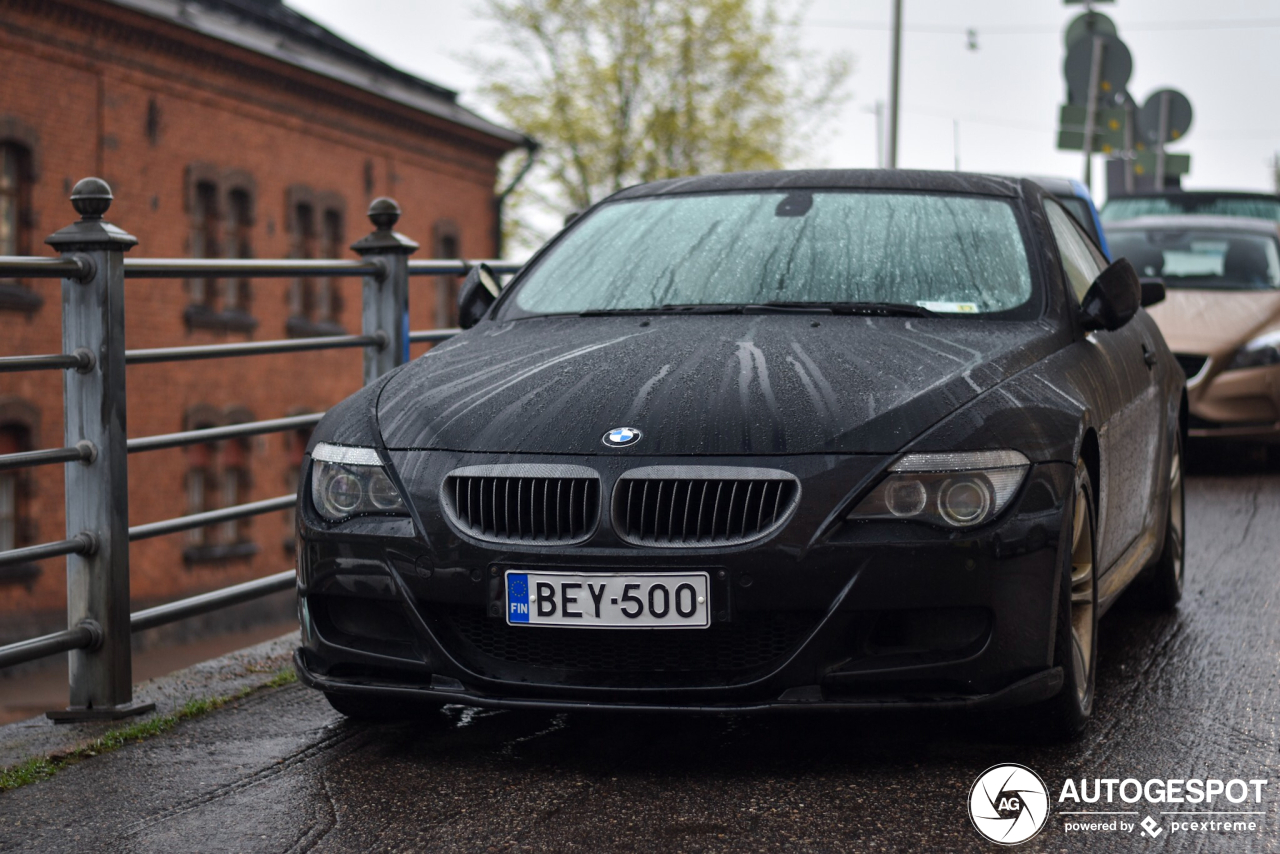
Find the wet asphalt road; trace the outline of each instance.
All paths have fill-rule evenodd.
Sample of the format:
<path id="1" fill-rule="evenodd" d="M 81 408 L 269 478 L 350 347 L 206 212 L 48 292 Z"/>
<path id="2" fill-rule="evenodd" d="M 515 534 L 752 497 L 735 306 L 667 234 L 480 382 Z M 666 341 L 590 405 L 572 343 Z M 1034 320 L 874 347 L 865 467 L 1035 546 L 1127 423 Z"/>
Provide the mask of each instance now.
<path id="1" fill-rule="evenodd" d="M 966 814 L 967 794 L 976 776 L 994 763 L 1019 762 L 1040 772 L 1055 799 L 1065 778 L 1271 778 L 1256 832 L 1162 834 L 1154 840 L 1132 833 L 1067 834 L 1055 813 L 1039 836 L 1018 851 L 1280 851 L 1280 472 L 1202 471 L 1188 482 L 1188 584 L 1178 615 L 1157 615 L 1122 602 L 1102 622 L 1096 716 L 1083 739 L 1068 745 L 1042 747 L 1012 733 L 1012 716 L 973 720 L 933 715 L 788 716 L 715 718 L 485 712 L 452 708 L 422 723 L 371 726 L 346 723 L 315 693 L 297 685 L 262 694 L 141 744 L 70 767 L 51 780 L 0 796 L 0 851 L 584 851 L 998 851 L 976 835 Z M 1139 819 L 1166 807 L 1140 805 Z"/>

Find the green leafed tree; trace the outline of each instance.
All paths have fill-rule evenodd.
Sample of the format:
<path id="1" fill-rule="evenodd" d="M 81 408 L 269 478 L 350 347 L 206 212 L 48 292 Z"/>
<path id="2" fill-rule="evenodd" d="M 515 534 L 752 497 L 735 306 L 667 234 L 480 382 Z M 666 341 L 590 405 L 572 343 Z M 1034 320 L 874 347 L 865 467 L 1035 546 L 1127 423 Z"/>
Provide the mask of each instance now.
<path id="1" fill-rule="evenodd" d="M 485 77 L 484 95 L 508 121 L 543 144 L 538 170 L 517 199 L 516 223 L 526 220 L 518 211 L 531 202 L 540 210 L 562 213 L 582 209 L 610 193 L 634 183 L 696 174 L 778 168 L 801 160 L 826 119 L 843 100 L 852 60 L 842 55 L 822 60 L 805 55 L 799 48 L 797 10 L 787 15 L 771 0 L 486 0 L 485 9 L 506 49 L 473 58 Z"/>

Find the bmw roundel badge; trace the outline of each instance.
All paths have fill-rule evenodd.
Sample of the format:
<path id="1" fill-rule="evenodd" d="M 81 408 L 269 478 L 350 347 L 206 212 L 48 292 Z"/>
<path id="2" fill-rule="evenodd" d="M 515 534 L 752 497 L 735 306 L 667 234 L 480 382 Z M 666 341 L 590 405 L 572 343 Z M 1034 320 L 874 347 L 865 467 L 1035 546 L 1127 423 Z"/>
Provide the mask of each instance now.
<path id="1" fill-rule="evenodd" d="M 628 427 L 619 427 L 608 431 L 602 438 L 603 443 L 607 446 L 612 447 L 624 447 L 632 445 L 639 441 L 641 437 L 641 431 L 636 428 Z"/>

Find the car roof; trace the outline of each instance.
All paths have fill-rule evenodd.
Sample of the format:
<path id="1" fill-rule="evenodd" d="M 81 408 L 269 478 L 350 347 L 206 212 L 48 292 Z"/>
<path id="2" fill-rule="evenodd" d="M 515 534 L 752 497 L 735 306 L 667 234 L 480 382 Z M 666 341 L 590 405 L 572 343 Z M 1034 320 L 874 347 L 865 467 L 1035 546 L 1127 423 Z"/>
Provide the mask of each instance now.
<path id="1" fill-rule="evenodd" d="M 1047 191 L 1055 196 L 1063 196 L 1084 198 L 1079 191 L 1084 188 L 1071 179 L 1054 176 L 1047 176 L 1029 175 L 1024 177 L 1040 186 Z"/>
<path id="2" fill-rule="evenodd" d="M 1187 215 L 1155 215 L 1138 217 L 1131 219 L 1108 222 L 1105 227 L 1108 232 L 1127 230 L 1158 229 L 1187 230 L 1191 229 L 1256 232 L 1275 235 L 1280 228 L 1274 220 L 1266 219 L 1211 215 L 1185 214 Z"/>
<path id="3" fill-rule="evenodd" d="M 1218 198 L 1249 199 L 1275 201 L 1280 198 L 1280 194 L 1251 191 L 1217 190 L 1173 190 L 1164 192 L 1154 191 L 1144 191 L 1117 195 L 1108 200 L 1120 201 L 1133 198 Z"/>
<path id="4" fill-rule="evenodd" d="M 662 180 L 627 188 L 614 194 L 610 199 L 622 199 L 679 194 L 740 190 L 842 189 L 906 190 L 1016 197 L 1021 195 L 1018 180 L 992 175 L 936 171 L 880 169 L 814 169 L 810 170 L 781 170 L 731 173 Z"/>

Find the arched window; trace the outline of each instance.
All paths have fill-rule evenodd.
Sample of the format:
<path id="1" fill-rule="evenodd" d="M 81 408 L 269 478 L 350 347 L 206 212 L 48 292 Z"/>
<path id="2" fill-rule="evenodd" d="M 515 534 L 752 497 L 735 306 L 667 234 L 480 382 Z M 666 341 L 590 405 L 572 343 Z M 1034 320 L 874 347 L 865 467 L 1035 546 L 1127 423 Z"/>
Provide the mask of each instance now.
<path id="1" fill-rule="evenodd" d="M 33 516 L 31 504 L 33 480 L 31 469 L 0 471 L 0 552 L 31 545 L 37 542 L 36 520 Z M 32 451 L 38 441 L 40 410 L 28 401 L 12 396 L 0 395 L 0 455 Z M 30 583 L 40 575 L 40 565 L 33 563 L 0 567 L 0 584 L 13 582 Z"/>
<path id="2" fill-rule="evenodd" d="M 0 143 L 0 255 L 23 255 L 27 250 L 23 225 L 25 206 L 24 167 L 25 151 L 15 143 Z"/>
<path id="3" fill-rule="evenodd" d="M 306 449 L 314 427 L 304 427 L 285 434 L 284 439 L 287 464 L 284 479 L 284 485 L 287 491 L 295 492 L 299 489 L 302 469 Z M 296 511 L 292 507 L 284 512 L 286 528 L 283 544 L 286 553 L 293 554 L 296 548 L 295 528 L 296 524 Z M 307 414 L 308 410 L 295 410 L 292 415 Z"/>
<path id="4" fill-rule="evenodd" d="M 188 515 L 240 505 L 249 501 L 251 445 L 247 439 L 226 439 L 187 447 L 186 493 Z M 258 552 L 258 546 L 248 538 L 249 520 L 241 519 L 193 529 L 188 532 L 188 544 L 183 557 L 187 564 L 209 563 L 249 557 Z M 252 415 L 242 407 L 235 407 L 225 412 L 207 405 L 191 408 L 186 419 L 186 429 L 196 430 L 252 421 Z"/>
<path id="5" fill-rule="evenodd" d="M 0 552 L 15 549 L 27 544 L 25 535 L 29 526 L 29 518 L 27 510 L 27 472 L 20 470 L 0 471 Z M 25 425 L 7 423 L 0 426 L 0 455 L 27 451 L 31 450 L 30 431 Z"/>
<path id="6" fill-rule="evenodd" d="M 253 220 L 252 197 L 246 189 L 234 189 L 228 195 L 227 243 L 226 250 L 227 257 L 236 258 L 253 258 L 251 234 Z M 251 295 L 251 282 L 247 277 L 226 280 L 223 302 L 223 311 L 249 314 Z"/>
<path id="7" fill-rule="evenodd" d="M 436 299 L 435 325 L 438 329 L 457 326 L 457 300 L 461 280 L 456 276 L 438 276 L 435 283 Z M 433 229 L 433 257 L 437 259 L 455 259 L 461 257 L 460 236 L 458 227 L 454 221 L 446 219 L 437 221 Z"/>
<path id="8" fill-rule="evenodd" d="M 192 515 L 215 509 L 217 505 L 217 471 L 218 444 L 214 441 L 186 447 L 187 467 L 186 478 L 187 514 Z M 215 412 L 200 411 L 189 417 L 187 428 L 193 430 L 208 429 L 218 426 L 220 421 Z M 208 527 L 193 528 L 187 532 L 188 545 L 199 548 L 211 540 Z"/>
<path id="9" fill-rule="evenodd" d="M 30 253 L 31 191 L 32 180 L 31 153 L 27 146 L 0 138 L 0 255 L 25 255 Z M 43 304 L 43 298 L 17 281 L 0 281 L 0 308 L 32 313 Z"/>
<path id="10" fill-rule="evenodd" d="M 287 215 L 292 242 L 291 255 L 296 258 L 337 258 L 345 255 L 344 225 L 345 202 L 339 194 L 332 192 L 317 192 L 306 186 L 296 185 L 289 188 L 286 197 Z M 289 297 L 290 316 L 285 327 L 289 335 L 299 337 L 342 334 L 345 330 L 340 321 L 341 304 L 339 279 L 324 277 L 298 277 L 292 284 Z"/>
<path id="11" fill-rule="evenodd" d="M 241 170 L 223 169 L 208 163 L 192 163 L 187 167 L 186 190 L 186 206 L 190 221 L 189 253 L 195 258 L 223 259 L 252 257 L 252 227 L 254 223 L 254 205 L 255 183 L 249 174 Z M 210 278 L 187 280 L 191 301 L 184 314 L 188 327 L 251 333 L 259 323 L 250 315 L 251 282 L 246 277 Z"/>
<path id="12" fill-rule="evenodd" d="M 321 258 L 339 258 L 343 256 L 345 249 L 343 234 L 343 216 L 340 210 L 331 207 L 324 210 L 321 231 Z M 341 307 L 339 280 L 334 278 L 325 278 L 320 281 L 317 288 L 316 321 L 323 324 L 338 324 Z"/>
<path id="13" fill-rule="evenodd" d="M 196 186 L 192 217 L 191 257 L 215 259 L 221 257 L 219 212 L 218 207 L 218 190 L 215 183 L 201 180 Z M 192 304 L 203 307 L 209 313 L 216 313 L 218 288 L 216 278 L 190 280 Z"/>

